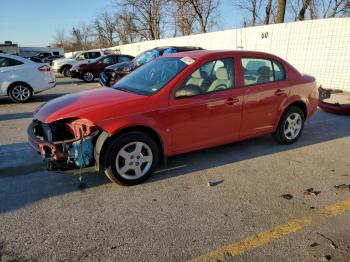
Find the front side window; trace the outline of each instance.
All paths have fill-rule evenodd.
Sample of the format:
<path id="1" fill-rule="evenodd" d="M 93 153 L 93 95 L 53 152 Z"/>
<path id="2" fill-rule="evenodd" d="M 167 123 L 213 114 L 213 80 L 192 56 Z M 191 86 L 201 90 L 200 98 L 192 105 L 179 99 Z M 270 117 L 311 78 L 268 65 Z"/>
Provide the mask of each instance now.
<path id="1" fill-rule="evenodd" d="M 203 65 L 191 74 L 185 82 L 183 89 L 190 88 L 198 88 L 200 94 L 229 89 L 234 87 L 233 58 L 226 58 L 224 59 L 214 60 Z"/>
<path id="2" fill-rule="evenodd" d="M 101 56 L 100 52 L 89 52 L 89 57 L 86 59 L 90 58 L 88 59 L 93 59 L 97 58 Z"/>
<path id="3" fill-rule="evenodd" d="M 276 81 L 280 81 L 285 79 L 285 73 L 283 67 L 279 62 L 273 61 L 267 59 L 253 58 L 242 58 L 241 60 L 244 72 L 244 85 L 247 86 L 257 84 L 262 84 Z"/>
<path id="4" fill-rule="evenodd" d="M 185 68 L 187 67 L 187 64 L 183 62 L 180 58 L 174 58 L 168 58 L 158 59 L 150 62 L 141 67 L 135 71 L 124 77 L 115 84 L 113 88 L 121 90 L 128 92 L 138 93 L 144 95 L 151 95 L 157 92 L 162 89 L 162 88 Z"/>

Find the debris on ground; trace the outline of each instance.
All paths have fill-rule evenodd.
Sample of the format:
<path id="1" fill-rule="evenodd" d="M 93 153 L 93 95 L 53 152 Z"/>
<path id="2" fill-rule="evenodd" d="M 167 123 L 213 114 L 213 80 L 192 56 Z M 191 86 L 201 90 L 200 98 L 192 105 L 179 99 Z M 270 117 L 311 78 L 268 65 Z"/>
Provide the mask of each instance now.
<path id="1" fill-rule="evenodd" d="M 81 170 L 80 173 L 78 180 L 79 178 L 79 182 L 78 189 L 83 191 L 84 190 L 86 189 L 86 184 L 87 183 L 83 182 L 83 178 L 81 174 Z"/>
<path id="2" fill-rule="evenodd" d="M 318 191 L 313 188 L 306 188 L 308 189 L 301 188 L 300 191 L 301 192 L 306 195 L 317 195 L 321 193 L 321 191 Z"/>
<path id="3" fill-rule="evenodd" d="M 316 233 L 319 235 L 330 242 L 330 247 L 334 249 L 337 249 L 338 247 L 333 240 L 326 236 L 318 232 Z"/>
<path id="4" fill-rule="evenodd" d="M 211 180 L 213 181 L 208 181 L 208 186 L 210 186 L 210 187 L 218 185 L 224 182 L 224 180 Z"/>
<path id="5" fill-rule="evenodd" d="M 283 198 L 289 200 L 293 198 L 293 195 L 289 194 L 284 194 L 280 196 Z"/>
<path id="6" fill-rule="evenodd" d="M 334 188 L 341 190 L 341 189 L 346 190 L 350 190 L 350 184 L 338 184 L 340 185 L 335 185 Z"/>
<path id="7" fill-rule="evenodd" d="M 315 247 L 320 245 L 316 242 L 315 242 L 311 244 L 310 243 L 310 247 Z"/>
<path id="8" fill-rule="evenodd" d="M 331 261 L 332 260 L 332 256 L 330 255 L 325 255 L 323 259 L 323 261 Z"/>

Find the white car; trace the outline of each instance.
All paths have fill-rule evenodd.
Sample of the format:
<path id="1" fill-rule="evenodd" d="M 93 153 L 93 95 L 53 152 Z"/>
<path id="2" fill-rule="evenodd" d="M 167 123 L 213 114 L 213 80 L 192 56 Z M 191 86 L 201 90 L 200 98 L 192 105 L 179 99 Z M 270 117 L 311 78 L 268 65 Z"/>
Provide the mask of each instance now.
<path id="1" fill-rule="evenodd" d="M 83 63 L 88 63 L 93 60 L 98 58 L 106 54 L 110 54 L 108 50 L 89 50 L 91 51 L 79 52 L 76 54 L 71 58 L 65 58 L 57 59 L 52 62 L 52 68 L 55 73 L 61 74 L 66 77 L 70 77 L 70 70 L 72 66 L 78 63 L 85 62 Z"/>
<path id="2" fill-rule="evenodd" d="M 17 56 L 4 54 L 0 54 L 0 96 L 9 96 L 15 102 L 23 103 L 29 100 L 34 94 L 51 88 L 56 85 L 56 79 L 54 74 L 48 65 L 43 63 L 36 63 L 27 59 Z"/>

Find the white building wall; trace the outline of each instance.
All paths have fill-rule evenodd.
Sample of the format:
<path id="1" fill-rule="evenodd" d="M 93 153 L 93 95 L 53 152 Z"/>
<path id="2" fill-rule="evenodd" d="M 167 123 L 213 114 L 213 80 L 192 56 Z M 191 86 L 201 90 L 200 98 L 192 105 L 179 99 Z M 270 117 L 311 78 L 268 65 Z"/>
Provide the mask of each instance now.
<path id="1" fill-rule="evenodd" d="M 113 47 L 112 49 L 118 49 L 122 53 L 129 54 L 134 56 L 145 50 L 160 46 L 165 46 L 169 45 L 178 46 L 188 45 L 202 47 L 206 49 L 225 49 L 262 51 L 274 54 L 288 61 L 301 72 L 315 76 L 319 84 L 326 88 L 346 90 L 350 90 L 350 18 L 330 18 L 332 19 L 312 20 L 270 25 L 228 30 L 203 34 L 149 41 Z"/>

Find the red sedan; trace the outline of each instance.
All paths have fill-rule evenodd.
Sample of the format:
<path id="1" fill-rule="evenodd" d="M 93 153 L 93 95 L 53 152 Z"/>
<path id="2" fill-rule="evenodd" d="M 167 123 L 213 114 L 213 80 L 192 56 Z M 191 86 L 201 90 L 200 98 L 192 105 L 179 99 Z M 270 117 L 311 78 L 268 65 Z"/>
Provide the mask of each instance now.
<path id="1" fill-rule="evenodd" d="M 276 141 L 282 144 L 291 144 L 298 140 L 302 133 L 305 120 L 313 115 L 316 110 L 318 102 L 318 91 L 313 77 L 301 74 L 287 62 L 271 54 L 243 51 L 195 51 L 164 56 L 146 64 L 117 82 L 112 88 L 102 88 L 64 96 L 50 101 L 36 111 L 34 120 L 28 129 L 30 144 L 53 166 L 66 165 L 84 167 L 94 163 L 114 182 L 125 184 L 137 184 L 148 178 L 160 161 L 170 156 L 263 135 L 272 134 Z"/>

